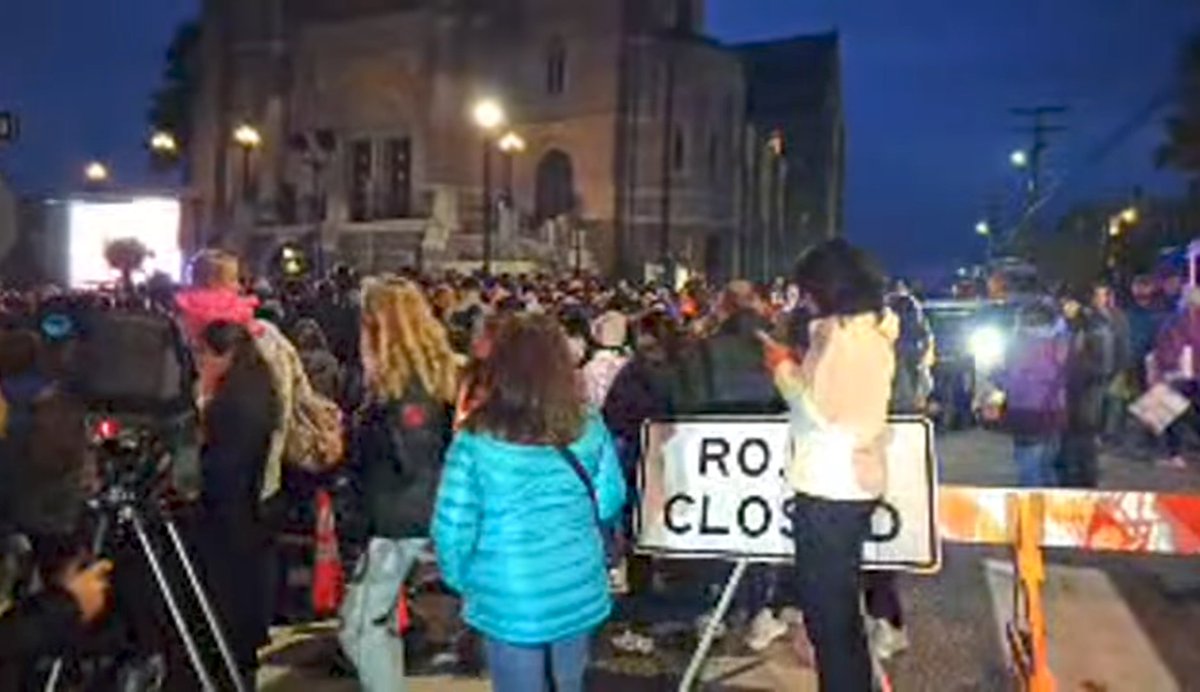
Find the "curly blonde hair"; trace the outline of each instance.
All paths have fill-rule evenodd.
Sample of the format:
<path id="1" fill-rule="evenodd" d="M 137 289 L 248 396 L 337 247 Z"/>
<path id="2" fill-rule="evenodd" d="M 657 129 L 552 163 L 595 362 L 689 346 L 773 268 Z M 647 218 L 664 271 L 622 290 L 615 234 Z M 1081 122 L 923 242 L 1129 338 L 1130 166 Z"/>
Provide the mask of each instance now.
<path id="1" fill-rule="evenodd" d="M 452 403 L 456 398 L 459 376 L 459 365 L 448 339 L 446 329 L 433 315 L 432 310 L 421 289 L 411 281 L 399 279 L 386 280 L 368 280 L 363 286 L 362 332 L 362 355 L 367 387 L 372 394 L 386 398 L 400 398 L 416 377 L 429 395 L 443 402 Z"/>

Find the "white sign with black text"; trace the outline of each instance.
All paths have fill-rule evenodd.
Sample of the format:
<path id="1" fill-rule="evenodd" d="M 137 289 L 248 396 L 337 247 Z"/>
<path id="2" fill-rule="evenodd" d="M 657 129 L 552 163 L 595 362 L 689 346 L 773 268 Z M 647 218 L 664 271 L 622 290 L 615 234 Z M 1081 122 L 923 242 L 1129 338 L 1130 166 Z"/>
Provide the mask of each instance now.
<path id="1" fill-rule="evenodd" d="M 782 417 L 698 417 L 649 422 L 643 431 L 644 451 L 639 471 L 638 552 L 662 556 L 749 559 L 766 562 L 791 560 L 794 552 L 790 507 L 795 493 L 783 478 L 789 450 L 789 427 Z M 873 536 L 863 549 L 865 570 L 933 571 L 940 565 L 940 542 L 937 534 L 936 511 L 937 468 L 933 446 L 933 424 L 917 416 L 897 416 L 890 419 L 891 435 L 887 453 L 888 489 L 873 519 Z"/>

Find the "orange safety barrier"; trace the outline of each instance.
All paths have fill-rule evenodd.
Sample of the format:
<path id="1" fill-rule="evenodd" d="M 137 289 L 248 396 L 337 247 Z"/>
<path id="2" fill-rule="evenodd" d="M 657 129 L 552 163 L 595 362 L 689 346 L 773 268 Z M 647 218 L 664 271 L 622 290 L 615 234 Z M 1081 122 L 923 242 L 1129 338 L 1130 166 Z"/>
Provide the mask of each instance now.
<path id="1" fill-rule="evenodd" d="M 939 488 L 938 517 L 941 539 L 950 542 L 1011 545 L 1016 573 L 1013 597 L 1014 620 L 1007 625 L 1006 634 L 1014 667 L 1029 692 L 1051 692 L 1056 688 L 1049 664 L 1045 617 L 1042 602 L 1042 586 L 1045 581 L 1044 548 L 1185 555 L 1200 555 L 1200 496 L 1121 491 L 1016 489 L 952 486 Z"/>

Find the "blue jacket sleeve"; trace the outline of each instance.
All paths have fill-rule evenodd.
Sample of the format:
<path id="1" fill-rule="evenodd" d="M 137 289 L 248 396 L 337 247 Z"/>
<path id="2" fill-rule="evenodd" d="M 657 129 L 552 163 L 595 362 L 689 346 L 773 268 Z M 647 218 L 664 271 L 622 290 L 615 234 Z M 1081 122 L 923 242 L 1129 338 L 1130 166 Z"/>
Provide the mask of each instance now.
<path id="1" fill-rule="evenodd" d="M 625 504 L 627 492 L 625 480 L 612 437 L 608 431 L 600 424 L 601 429 L 600 456 L 595 482 L 599 512 L 601 521 L 606 524 L 619 515 Z"/>
<path id="2" fill-rule="evenodd" d="M 473 461 L 460 438 L 456 438 L 448 450 L 435 508 L 432 534 L 443 579 L 450 587 L 461 593 L 465 584 L 465 580 L 478 539 L 482 521 L 482 505 Z"/>

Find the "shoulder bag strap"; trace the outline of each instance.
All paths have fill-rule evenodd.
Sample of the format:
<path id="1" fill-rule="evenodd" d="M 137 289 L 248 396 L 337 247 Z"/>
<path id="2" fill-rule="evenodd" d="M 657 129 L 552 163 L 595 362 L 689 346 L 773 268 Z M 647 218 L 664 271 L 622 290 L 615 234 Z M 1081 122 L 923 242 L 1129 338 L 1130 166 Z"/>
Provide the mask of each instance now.
<path id="1" fill-rule="evenodd" d="M 561 446 L 556 449 L 561 456 L 571 468 L 580 481 L 585 487 L 592 505 L 593 513 L 597 527 L 601 527 L 601 521 L 597 495 L 593 480 L 590 475 L 584 467 L 575 453 L 566 446 Z"/>

